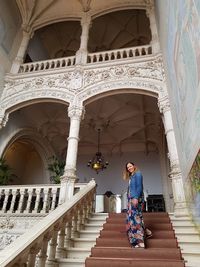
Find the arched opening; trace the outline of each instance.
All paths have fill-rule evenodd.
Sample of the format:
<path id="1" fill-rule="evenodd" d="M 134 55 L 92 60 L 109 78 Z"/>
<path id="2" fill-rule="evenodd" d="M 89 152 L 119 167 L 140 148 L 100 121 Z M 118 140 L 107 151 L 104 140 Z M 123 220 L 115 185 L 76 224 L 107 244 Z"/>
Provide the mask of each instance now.
<path id="1" fill-rule="evenodd" d="M 163 167 L 163 163 L 166 159 L 166 143 L 163 145 L 164 132 L 161 118 L 157 104 L 157 98 L 143 94 L 137 94 L 134 90 L 130 90 L 125 93 L 119 90 L 119 93 L 114 92 L 110 95 L 106 94 L 97 97 L 87 101 L 85 117 L 81 125 L 77 170 L 80 182 L 85 182 L 94 177 L 97 183 L 97 194 L 102 195 L 109 191 L 117 195 L 123 195 L 126 190 L 128 185 L 122 179 L 122 174 L 126 162 L 130 161 L 135 163 L 142 171 L 144 178 L 144 186 L 148 195 L 158 195 L 162 196 L 171 193 L 171 185 L 167 178 L 167 166 L 164 162 L 166 169 Z M 100 150 L 105 158 L 109 163 L 108 168 L 97 174 L 93 169 L 87 167 L 87 162 L 94 156 L 97 151 L 97 129 L 101 126 L 101 135 Z M 166 183 L 168 187 L 167 192 L 164 192 L 164 184 Z"/>
<path id="2" fill-rule="evenodd" d="M 49 182 L 46 176 L 45 168 L 44 163 L 34 144 L 32 144 L 31 140 L 29 140 L 25 138 L 19 138 L 19 139 L 13 142 L 8 148 L 5 152 L 4 158 L 11 169 L 11 172 L 14 174 L 9 182 L 11 184 L 43 184 L 47 182 Z"/>
<path id="3" fill-rule="evenodd" d="M 63 21 L 48 25 L 39 29 L 35 31 L 33 38 L 30 41 L 27 51 L 25 62 L 40 61 L 38 60 L 52 59 L 64 57 L 74 56 L 80 46 L 81 26 L 79 21 Z"/>
<path id="4" fill-rule="evenodd" d="M 13 184 L 44 184 L 51 183 L 50 176 L 48 169 L 48 164 L 50 163 L 52 156 L 65 160 L 67 145 L 67 139 L 69 127 L 69 120 L 67 114 L 67 106 L 63 104 L 50 102 L 39 103 L 31 104 L 17 109 L 10 114 L 8 123 L 6 125 L 2 130 L 2 134 L 0 138 L 1 143 L 0 150 L 4 152 L 2 155 L 6 160 L 16 177 L 10 182 Z"/>
<path id="5" fill-rule="evenodd" d="M 151 32 L 150 27 L 149 20 L 146 15 L 145 10 L 139 9 L 129 9 L 127 10 L 123 10 L 111 12 L 98 17 L 93 20 L 89 35 L 88 50 L 90 52 L 96 52 L 124 48 L 150 44 L 151 39 Z"/>

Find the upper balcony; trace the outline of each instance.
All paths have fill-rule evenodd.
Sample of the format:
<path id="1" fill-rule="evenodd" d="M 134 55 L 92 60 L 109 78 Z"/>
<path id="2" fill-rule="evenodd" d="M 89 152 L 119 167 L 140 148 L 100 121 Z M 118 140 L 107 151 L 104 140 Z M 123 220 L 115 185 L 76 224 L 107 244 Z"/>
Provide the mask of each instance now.
<path id="1" fill-rule="evenodd" d="M 97 68 L 107 63 L 119 63 L 126 60 L 127 64 L 129 60 L 136 60 L 140 59 L 142 61 L 147 59 L 147 57 L 152 55 L 152 45 L 143 45 L 145 46 L 140 46 L 127 48 L 117 49 L 112 50 L 93 53 L 88 53 L 86 57 L 86 61 L 84 65 L 96 65 Z M 77 56 L 73 56 L 69 57 L 59 58 L 27 63 L 21 64 L 19 70 L 19 74 L 38 73 L 38 72 L 49 73 L 49 71 L 62 70 L 68 67 L 75 67 L 77 60 Z"/>
<path id="2" fill-rule="evenodd" d="M 35 31 L 32 39 L 25 34 L 17 58 L 17 66 L 11 73 L 28 76 L 37 73 L 42 73 L 42 75 L 59 71 L 65 71 L 81 65 L 82 67 L 91 66 L 95 68 L 101 67 L 109 64 L 122 64 L 125 60 L 126 64 L 135 60 L 144 61 L 155 53 L 160 52 L 156 49 L 155 28 L 153 22 L 155 18 L 153 13 L 151 14 L 145 9 L 124 9 L 116 11 L 110 12 L 100 16 L 93 18 L 87 13 L 80 21 L 64 21 L 48 25 Z M 23 63 L 19 64 L 21 56 L 25 58 Z"/>

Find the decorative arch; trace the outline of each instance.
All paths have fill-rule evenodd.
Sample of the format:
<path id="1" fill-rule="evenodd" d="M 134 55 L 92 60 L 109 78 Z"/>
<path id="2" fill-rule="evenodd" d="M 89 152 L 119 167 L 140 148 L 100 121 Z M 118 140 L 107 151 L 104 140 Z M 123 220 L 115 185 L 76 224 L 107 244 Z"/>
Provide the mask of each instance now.
<path id="1" fill-rule="evenodd" d="M 29 140 L 33 145 L 35 145 L 38 150 L 38 152 L 43 159 L 46 160 L 54 154 L 53 150 L 49 142 L 37 131 L 32 129 L 26 128 L 22 128 L 17 130 L 7 137 L 7 140 L 5 140 L 4 145 L 2 149 L 2 156 L 4 155 L 9 146 L 19 139 L 21 138 L 25 138 Z"/>
<path id="2" fill-rule="evenodd" d="M 122 93 L 126 93 L 130 92 L 139 94 L 143 94 L 158 98 L 165 94 L 164 84 L 162 82 L 158 83 L 156 83 L 153 81 L 146 81 L 142 79 L 131 79 L 127 80 L 126 77 L 124 80 L 114 81 L 110 81 L 105 80 L 87 87 L 84 91 L 77 95 L 77 99 L 82 103 L 86 104 L 94 99 L 101 98 L 102 96 L 115 94 Z"/>
<path id="3" fill-rule="evenodd" d="M 6 141 L 5 139 L 4 147 L 2 147 L 2 156 L 6 156 L 5 155 L 8 150 L 16 141 L 23 140 L 27 141 L 29 144 L 33 146 L 35 150 L 38 154 L 39 155 L 42 162 L 44 172 L 46 180 L 49 175 L 48 168 L 48 159 L 52 157 L 54 154 L 54 152 L 49 142 L 44 138 L 36 131 L 32 129 L 26 128 L 21 128 L 14 132 L 6 138 L 8 139 Z"/>

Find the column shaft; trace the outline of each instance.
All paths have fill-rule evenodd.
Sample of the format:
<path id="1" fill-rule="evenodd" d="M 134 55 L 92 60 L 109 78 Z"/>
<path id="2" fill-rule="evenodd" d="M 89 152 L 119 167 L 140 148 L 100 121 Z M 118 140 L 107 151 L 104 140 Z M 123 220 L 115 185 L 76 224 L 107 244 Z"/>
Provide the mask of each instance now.
<path id="1" fill-rule="evenodd" d="M 164 97 L 160 99 L 159 100 L 159 106 L 160 110 L 162 113 L 162 117 L 167 141 L 170 164 L 171 172 L 170 170 L 169 176 L 172 182 L 172 188 L 174 200 L 174 212 L 176 216 L 188 215 L 187 214 L 187 208 L 184 189 L 183 184 L 182 174 L 181 173 L 179 161 L 177 149 L 175 137 L 173 126 L 172 118 L 170 108 L 169 101 L 167 96 Z"/>
<path id="2" fill-rule="evenodd" d="M 28 32 L 24 30 L 23 31 L 23 35 L 21 43 L 16 57 L 12 65 L 11 69 L 11 73 L 15 74 L 18 73 L 20 66 L 23 62 L 24 57 L 28 46 L 31 35 L 30 32 Z"/>
<path id="3" fill-rule="evenodd" d="M 91 21 L 91 15 L 90 17 L 89 13 L 85 12 L 84 14 L 83 12 L 83 16 L 81 21 L 82 31 L 80 45 L 80 47 L 76 54 L 76 64 L 85 64 L 87 61 L 87 55 L 88 51 L 87 50 L 88 44 L 89 32 Z"/>
<path id="4" fill-rule="evenodd" d="M 60 200 L 60 204 L 64 203 L 65 201 L 73 196 L 74 190 L 74 184 L 77 178 L 76 173 L 77 152 L 78 150 L 79 133 L 81 118 L 82 120 L 83 111 L 83 107 L 74 106 L 70 106 L 68 110 L 68 114 L 70 118 L 70 127 L 68 141 L 68 146 L 66 159 L 66 163 L 65 167 L 64 174 L 61 178 L 61 183 Z"/>

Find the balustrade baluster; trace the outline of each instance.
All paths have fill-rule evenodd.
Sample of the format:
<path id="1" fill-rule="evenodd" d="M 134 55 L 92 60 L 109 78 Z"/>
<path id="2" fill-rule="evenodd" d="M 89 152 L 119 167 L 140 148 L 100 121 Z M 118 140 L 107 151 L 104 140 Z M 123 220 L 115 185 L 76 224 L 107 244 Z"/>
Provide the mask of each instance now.
<path id="1" fill-rule="evenodd" d="M 71 247 L 73 244 L 71 243 L 73 243 L 71 239 L 72 235 L 72 221 L 68 221 L 66 227 L 66 234 L 64 242 L 64 247 L 67 248 Z"/>
<path id="2" fill-rule="evenodd" d="M 16 202 L 17 190 L 18 189 L 13 189 L 12 192 L 12 198 L 10 208 L 8 212 L 12 213 L 13 211 L 14 213 L 14 206 Z"/>
<path id="3" fill-rule="evenodd" d="M 72 238 L 75 238 L 79 236 L 77 229 L 77 211 L 76 213 L 73 217 L 72 224 L 72 232 L 71 235 L 72 233 Z"/>
<path id="4" fill-rule="evenodd" d="M 58 244 L 56 252 L 56 258 L 62 258 L 66 257 L 66 249 L 64 248 L 65 242 L 66 232 L 65 234 L 66 228 L 66 222 L 64 222 L 62 226 L 60 232 L 59 230 L 58 239 Z"/>
<path id="5" fill-rule="evenodd" d="M 80 207 L 78 207 L 77 223 L 77 228 L 78 236 L 80 236 L 80 234 L 79 234 L 82 229 L 83 229 L 82 220 L 83 214 L 81 210 L 80 211 Z"/>
<path id="6" fill-rule="evenodd" d="M 28 188 L 27 193 L 28 191 L 28 198 L 26 208 L 24 211 L 24 213 L 29 213 L 30 212 L 30 208 L 33 194 L 33 188 Z"/>
<path id="7" fill-rule="evenodd" d="M 20 190 L 20 195 L 18 208 L 16 212 L 17 213 L 22 213 L 23 211 L 23 210 L 25 203 L 25 199 L 26 189 L 25 188 Z"/>
<path id="8" fill-rule="evenodd" d="M 48 235 L 44 237 L 42 242 L 42 246 L 38 256 L 38 263 L 37 267 L 45 267 L 45 265 L 47 258 L 47 251 L 48 243 L 50 238 Z"/>
<path id="9" fill-rule="evenodd" d="M 39 248 L 37 247 L 33 248 L 35 247 L 31 248 L 29 252 L 28 259 L 27 267 L 35 267 L 36 258 L 37 252 L 38 254 Z"/>
<path id="10" fill-rule="evenodd" d="M 35 193 L 36 195 L 35 206 L 32 212 L 33 213 L 38 213 L 38 209 L 40 201 L 41 189 L 40 188 L 36 188 Z"/>
<path id="11" fill-rule="evenodd" d="M 4 193 L 5 195 L 3 206 L 3 212 L 6 213 L 6 211 L 8 200 L 9 195 L 10 191 L 9 189 L 5 189 Z"/>
<path id="12" fill-rule="evenodd" d="M 87 202 L 85 202 L 83 208 L 82 224 L 84 229 L 84 225 L 87 223 L 88 223 L 89 218 L 86 216 L 88 216 L 87 211 Z"/>
<path id="13" fill-rule="evenodd" d="M 44 188 L 43 191 L 44 195 L 43 202 L 43 207 L 41 211 L 41 213 L 46 213 L 47 211 L 48 198 L 49 194 L 48 195 L 49 189 L 50 188 Z"/>
<path id="14" fill-rule="evenodd" d="M 57 189 L 58 188 L 52 188 L 52 192 L 51 190 L 52 196 L 51 209 L 51 211 L 55 209 L 56 203 Z"/>
<path id="15" fill-rule="evenodd" d="M 46 264 L 46 267 L 49 266 L 54 266 L 55 262 L 55 258 L 56 252 L 57 243 L 58 231 L 59 231 L 58 227 L 54 227 L 52 237 L 49 243 L 48 252 L 48 256 Z"/>

